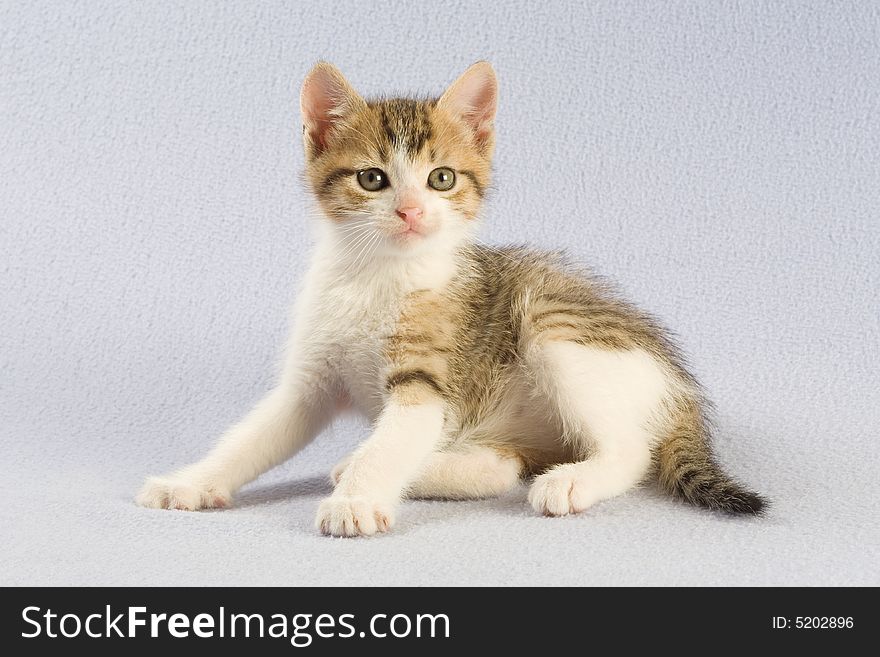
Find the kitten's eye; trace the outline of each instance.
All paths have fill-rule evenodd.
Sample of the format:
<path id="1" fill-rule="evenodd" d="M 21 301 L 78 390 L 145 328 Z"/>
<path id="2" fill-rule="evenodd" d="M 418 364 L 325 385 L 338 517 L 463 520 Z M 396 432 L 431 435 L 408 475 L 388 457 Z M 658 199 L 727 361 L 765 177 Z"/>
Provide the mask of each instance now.
<path id="1" fill-rule="evenodd" d="M 387 176 L 383 171 L 377 168 L 372 168 L 358 172 L 357 179 L 361 187 L 368 191 L 378 191 L 388 186 Z"/>
<path id="2" fill-rule="evenodd" d="M 447 191 L 453 187 L 455 183 L 455 174 L 453 170 L 445 167 L 441 167 L 430 172 L 428 179 L 428 185 L 432 188 L 439 191 Z"/>

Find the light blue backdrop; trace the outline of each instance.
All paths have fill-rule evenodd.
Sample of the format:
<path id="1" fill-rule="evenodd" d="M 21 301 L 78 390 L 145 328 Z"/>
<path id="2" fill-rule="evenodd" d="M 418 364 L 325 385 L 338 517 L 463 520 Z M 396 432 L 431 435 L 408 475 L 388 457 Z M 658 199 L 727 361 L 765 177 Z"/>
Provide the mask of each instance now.
<path id="1" fill-rule="evenodd" d="M 0 584 L 137 583 L 420 584 L 431 583 L 879 584 L 877 438 L 880 425 L 880 264 L 880 15 L 874 2 L 446 2 L 9 2 L 0 4 L 0 523 Z M 364 426 L 342 422 L 298 458 L 247 489 L 232 512 L 191 515 L 140 510 L 130 502 L 143 477 L 193 460 L 269 386 L 309 244 L 298 115 L 298 84 L 319 57 L 334 62 L 361 91 L 438 93 L 469 64 L 482 57 L 494 62 L 501 81 L 496 177 L 483 238 L 561 247 L 618 282 L 627 294 L 675 329 L 718 407 L 718 450 L 729 469 L 776 501 L 766 521 L 729 520 L 686 508 L 644 490 L 604 504 L 576 519 L 533 518 L 523 489 L 501 500 L 461 504 L 420 502 L 404 505 L 395 535 L 365 542 L 318 538 L 310 526 L 329 466 L 364 434 Z"/>

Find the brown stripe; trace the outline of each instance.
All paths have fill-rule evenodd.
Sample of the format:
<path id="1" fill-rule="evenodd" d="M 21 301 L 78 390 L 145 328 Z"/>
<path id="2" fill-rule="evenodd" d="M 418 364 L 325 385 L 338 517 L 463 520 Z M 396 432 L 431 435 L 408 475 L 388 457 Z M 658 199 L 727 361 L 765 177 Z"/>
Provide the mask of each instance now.
<path id="1" fill-rule="evenodd" d="M 396 387 L 411 383 L 421 383 L 431 388 L 439 395 L 444 395 L 445 391 L 433 375 L 424 370 L 417 369 L 393 373 L 386 381 L 386 389 L 390 391 Z"/>
<path id="2" fill-rule="evenodd" d="M 475 188 L 476 192 L 481 198 L 484 196 L 485 192 L 483 185 L 479 181 L 476 175 L 472 170 L 459 170 L 459 173 L 467 177 L 471 182 Z"/>
<path id="3" fill-rule="evenodd" d="M 424 106 L 418 103 L 413 103 L 411 106 L 413 114 L 412 121 L 413 124 L 411 137 L 407 146 L 408 151 L 411 157 L 415 158 L 432 136 L 433 132 L 430 120 Z"/>
<path id="4" fill-rule="evenodd" d="M 346 168 L 337 168 L 330 173 L 322 182 L 319 190 L 321 194 L 327 194 L 332 186 L 339 180 L 341 179 L 355 174 L 355 170 Z"/>
<path id="5" fill-rule="evenodd" d="M 392 148 L 396 147 L 398 141 L 398 137 L 392 128 L 390 122 L 388 110 L 386 106 L 381 106 L 380 115 L 381 126 L 384 133 Z"/>

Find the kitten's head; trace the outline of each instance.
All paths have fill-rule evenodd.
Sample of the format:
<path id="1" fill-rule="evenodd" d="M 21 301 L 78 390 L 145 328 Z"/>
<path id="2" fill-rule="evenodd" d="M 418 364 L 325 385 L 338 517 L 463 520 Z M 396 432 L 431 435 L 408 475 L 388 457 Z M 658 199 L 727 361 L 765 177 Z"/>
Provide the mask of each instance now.
<path id="1" fill-rule="evenodd" d="M 488 185 L 494 140 L 493 123 L 497 98 L 497 84 L 494 71 L 486 61 L 472 65 L 439 99 L 419 100 L 405 98 L 365 101 L 351 86 L 338 69 L 324 62 L 317 64 L 304 81 L 301 94 L 301 108 L 308 180 L 321 210 L 348 256 L 381 257 L 412 257 L 426 252 L 452 249 L 471 234 Z"/>

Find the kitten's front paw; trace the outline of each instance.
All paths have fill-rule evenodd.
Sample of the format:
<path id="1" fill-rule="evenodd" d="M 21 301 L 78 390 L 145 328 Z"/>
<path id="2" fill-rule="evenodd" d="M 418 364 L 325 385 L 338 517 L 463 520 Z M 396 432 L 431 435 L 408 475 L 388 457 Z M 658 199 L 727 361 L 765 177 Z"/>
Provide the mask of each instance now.
<path id="1" fill-rule="evenodd" d="M 366 497 L 338 495 L 334 495 L 327 498 L 320 504 L 316 519 L 316 527 L 321 533 L 326 535 L 350 537 L 357 536 L 371 536 L 378 532 L 386 532 L 394 524 L 394 519 L 392 505 L 374 501 Z"/>
<path id="2" fill-rule="evenodd" d="M 562 516 L 582 511 L 596 502 L 596 497 L 589 483 L 566 465 L 561 465 L 536 477 L 530 488 L 528 498 L 530 503 L 537 512 L 551 516 Z"/>
<path id="3" fill-rule="evenodd" d="M 142 507 L 161 509 L 172 509 L 192 511 L 208 508 L 221 508 L 230 506 L 231 494 L 222 488 L 212 485 L 188 480 L 182 477 L 173 475 L 166 477 L 151 477 L 147 479 L 144 485 L 136 497 L 136 503 Z"/>

